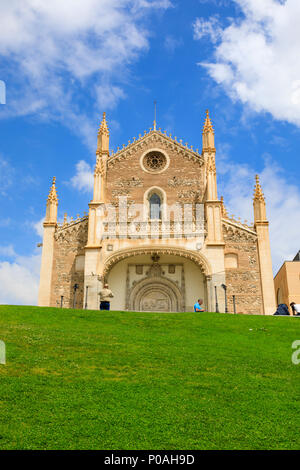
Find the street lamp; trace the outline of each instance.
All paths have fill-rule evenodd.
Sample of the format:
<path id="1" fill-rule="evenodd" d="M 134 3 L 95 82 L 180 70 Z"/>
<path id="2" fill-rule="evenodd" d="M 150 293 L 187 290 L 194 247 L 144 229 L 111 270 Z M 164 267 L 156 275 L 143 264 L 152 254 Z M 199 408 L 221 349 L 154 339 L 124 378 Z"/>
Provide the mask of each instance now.
<path id="1" fill-rule="evenodd" d="M 224 284 L 223 284 L 220 286 L 224 289 L 225 297 L 225 313 L 228 313 L 227 295 L 227 286 Z"/>
<path id="2" fill-rule="evenodd" d="M 217 286 L 215 286 L 215 293 L 216 307 L 216 313 L 219 313 L 218 301 L 217 292 Z"/>
<path id="3" fill-rule="evenodd" d="M 78 284 L 74 284 L 73 290 L 74 288 L 74 294 L 73 307 L 75 310 L 76 306 L 76 292 L 79 287 L 79 286 Z"/>

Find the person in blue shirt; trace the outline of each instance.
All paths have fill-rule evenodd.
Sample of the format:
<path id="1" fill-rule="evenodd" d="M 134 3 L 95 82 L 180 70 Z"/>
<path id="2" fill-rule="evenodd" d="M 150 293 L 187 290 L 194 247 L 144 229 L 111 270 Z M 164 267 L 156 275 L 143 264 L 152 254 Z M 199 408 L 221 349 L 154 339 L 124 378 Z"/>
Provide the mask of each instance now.
<path id="1" fill-rule="evenodd" d="M 194 308 L 194 312 L 203 312 L 205 311 L 203 307 L 203 301 L 202 299 L 198 299 L 198 302 L 195 303 Z"/>

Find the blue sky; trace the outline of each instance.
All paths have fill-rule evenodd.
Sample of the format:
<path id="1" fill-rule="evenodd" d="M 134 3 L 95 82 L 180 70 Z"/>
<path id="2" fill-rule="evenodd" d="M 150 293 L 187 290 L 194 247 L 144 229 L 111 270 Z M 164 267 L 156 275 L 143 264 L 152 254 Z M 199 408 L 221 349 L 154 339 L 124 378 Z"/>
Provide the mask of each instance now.
<path id="1" fill-rule="evenodd" d="M 298 59 L 300 40 L 299 24 L 300 10 L 299 0 L 183 0 L 54 0 L 50 3 L 39 0 L 12 0 L 0 3 L 0 79 L 6 83 L 6 103 L 0 106 L 0 303 L 35 303 L 38 285 L 40 250 L 36 246 L 41 240 L 41 222 L 52 177 L 56 175 L 59 198 L 59 219 L 66 211 L 71 217 L 88 210 L 91 194 L 91 174 L 95 161 L 97 132 L 102 112 L 106 111 L 111 134 L 110 140 L 113 151 L 153 125 L 153 100 L 158 102 L 158 127 L 201 150 L 202 129 L 206 107 L 210 110 L 216 134 L 217 162 L 219 195 L 223 195 L 230 214 L 252 221 L 252 198 L 255 174 L 259 172 L 267 201 L 267 211 L 270 221 L 274 273 L 285 259 L 291 259 L 299 249 L 300 209 L 299 171 L 300 125 L 300 65 Z"/>

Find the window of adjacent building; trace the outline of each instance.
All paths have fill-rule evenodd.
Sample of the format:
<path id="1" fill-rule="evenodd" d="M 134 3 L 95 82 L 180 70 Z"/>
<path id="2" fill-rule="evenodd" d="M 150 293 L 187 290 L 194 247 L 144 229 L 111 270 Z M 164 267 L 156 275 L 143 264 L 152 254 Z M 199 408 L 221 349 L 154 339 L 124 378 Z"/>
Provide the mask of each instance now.
<path id="1" fill-rule="evenodd" d="M 150 212 L 150 219 L 153 220 L 160 220 L 161 218 L 161 200 L 160 196 L 156 193 L 154 193 L 150 196 L 149 200 Z"/>

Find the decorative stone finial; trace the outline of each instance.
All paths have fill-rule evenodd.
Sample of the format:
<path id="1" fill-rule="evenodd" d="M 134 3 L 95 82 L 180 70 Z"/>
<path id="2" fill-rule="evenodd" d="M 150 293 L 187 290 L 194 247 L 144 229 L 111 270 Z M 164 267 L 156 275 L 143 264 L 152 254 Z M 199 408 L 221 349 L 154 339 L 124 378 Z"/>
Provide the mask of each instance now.
<path id="1" fill-rule="evenodd" d="M 212 124 L 209 114 L 209 110 L 207 108 L 206 113 L 206 117 L 203 129 L 203 133 L 207 133 L 212 132 L 214 135 L 214 130 Z"/>
<path id="2" fill-rule="evenodd" d="M 156 131 L 157 122 L 156 121 L 156 117 L 157 103 L 158 102 L 154 101 L 154 119 L 153 126 L 153 130 Z"/>
<path id="3" fill-rule="evenodd" d="M 160 256 L 157 254 L 155 254 L 151 256 L 151 258 L 153 262 L 154 263 L 158 263 L 160 259 Z"/>
<path id="4" fill-rule="evenodd" d="M 48 197 L 48 202 L 58 204 L 58 199 L 56 189 L 55 183 L 56 185 L 56 177 L 53 177 L 52 184 Z"/>
<path id="5" fill-rule="evenodd" d="M 105 135 L 109 136 L 109 131 L 106 120 L 106 113 L 104 112 L 103 111 L 103 115 L 101 124 L 99 128 L 99 134 Z"/>
<path id="6" fill-rule="evenodd" d="M 260 201 L 265 202 L 264 194 L 263 194 L 259 179 L 259 175 L 256 175 L 256 184 L 254 192 L 254 201 Z"/>

